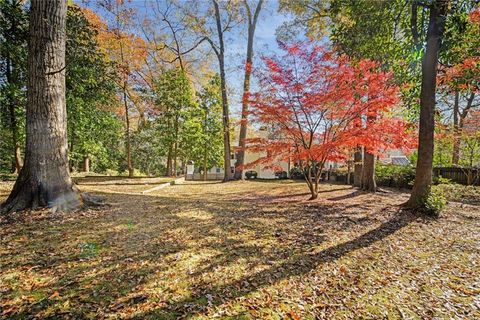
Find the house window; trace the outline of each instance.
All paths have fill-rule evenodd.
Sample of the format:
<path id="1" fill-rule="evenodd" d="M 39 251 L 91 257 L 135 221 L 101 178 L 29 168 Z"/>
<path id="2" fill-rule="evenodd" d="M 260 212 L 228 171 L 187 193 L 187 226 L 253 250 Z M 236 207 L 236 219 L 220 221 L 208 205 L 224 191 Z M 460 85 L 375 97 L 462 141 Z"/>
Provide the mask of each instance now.
<path id="1" fill-rule="evenodd" d="M 216 173 L 220 173 L 220 168 L 217 167 L 216 169 Z"/>
<path id="2" fill-rule="evenodd" d="M 229 156 L 231 156 L 231 160 L 234 160 L 235 158 L 235 154 L 233 153 Z"/>
<path id="3" fill-rule="evenodd" d="M 231 173 L 235 173 L 235 168 L 233 165 L 231 168 Z"/>

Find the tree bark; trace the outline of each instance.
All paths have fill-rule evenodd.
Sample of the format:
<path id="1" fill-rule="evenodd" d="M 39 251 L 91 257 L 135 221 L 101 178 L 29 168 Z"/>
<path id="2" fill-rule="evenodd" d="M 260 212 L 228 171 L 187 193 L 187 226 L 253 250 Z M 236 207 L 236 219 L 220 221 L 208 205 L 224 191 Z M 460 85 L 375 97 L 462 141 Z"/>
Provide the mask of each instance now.
<path id="1" fill-rule="evenodd" d="M 248 29 L 247 48 L 244 79 L 243 90 L 242 109 L 239 139 L 239 150 L 237 154 L 237 160 L 235 166 L 235 179 L 243 179 L 243 167 L 245 159 L 245 140 L 247 136 L 247 126 L 248 104 L 247 97 L 250 90 L 250 80 L 252 68 L 253 54 L 253 44 L 255 31 L 258 18 L 263 2 L 263 0 L 259 0 L 254 13 L 253 16 L 247 1 L 244 1 L 248 17 Z"/>
<path id="2" fill-rule="evenodd" d="M 20 145 L 18 137 L 18 128 L 16 115 L 15 113 L 18 102 L 12 90 L 9 90 L 7 95 L 9 115 L 10 121 L 9 120 L 12 142 L 12 148 L 14 161 L 13 162 L 13 173 L 19 173 L 21 168 L 23 164 L 21 156 Z M 15 69 L 12 73 L 12 61 L 11 61 L 8 53 L 7 52 L 6 67 L 6 78 L 8 83 L 12 85 L 18 85 L 18 76 L 15 71 Z"/>
<path id="3" fill-rule="evenodd" d="M 204 168 L 203 179 L 205 181 L 207 181 L 207 171 L 208 151 L 208 142 L 205 138 L 204 150 L 203 161 L 203 170 Z M 208 113 L 208 109 L 206 106 L 204 116 L 204 124 L 203 133 L 206 138 L 207 135 L 207 129 Z"/>
<path id="4" fill-rule="evenodd" d="M 177 168 L 178 148 L 178 142 L 179 122 L 179 118 L 180 117 L 176 116 L 174 125 L 175 137 L 174 147 L 173 156 L 173 176 L 176 177 L 177 175 Z"/>
<path id="5" fill-rule="evenodd" d="M 364 155 L 362 171 L 362 188 L 364 191 L 375 192 L 377 188 L 375 178 L 375 157 L 373 153 L 368 152 L 367 148 L 364 148 Z M 366 125 L 367 127 L 373 124 L 376 120 L 376 114 L 372 115 L 368 115 L 367 118 Z M 368 110 L 367 114 L 372 112 Z"/>
<path id="6" fill-rule="evenodd" d="M 125 80 L 123 88 L 123 96 L 125 112 L 126 129 L 125 130 L 126 147 L 127 159 L 127 164 L 128 174 L 129 178 L 134 176 L 134 171 L 132 163 L 131 150 L 130 124 L 128 105 L 127 96 L 127 84 Z"/>
<path id="7" fill-rule="evenodd" d="M 88 173 L 90 172 L 90 158 L 88 154 L 86 156 L 85 154 L 83 161 L 84 159 L 83 164 L 83 172 Z"/>
<path id="8" fill-rule="evenodd" d="M 7 94 L 7 99 L 9 116 L 10 120 L 10 129 L 12 136 L 13 165 L 13 173 L 19 173 L 23 165 L 21 152 L 20 149 L 20 143 L 18 140 L 18 130 L 17 117 L 15 113 L 16 107 L 17 109 L 18 100 L 15 96 L 15 94 L 11 88 Z M 17 66 L 14 66 L 11 58 L 10 60 L 10 55 L 7 51 L 6 60 L 6 72 L 7 83 L 15 87 L 19 86 L 19 75 L 17 70 Z M 11 30 L 12 34 L 15 34 L 17 27 L 17 22 L 12 20 Z"/>
<path id="9" fill-rule="evenodd" d="M 432 180 L 433 159 L 434 147 L 434 121 L 436 98 L 435 100 L 436 88 L 436 80 L 439 48 L 441 43 L 448 6 L 448 0 L 439 0 L 431 3 L 426 49 L 422 63 L 422 77 L 420 103 L 419 141 L 418 148 L 418 156 L 415 181 L 410 198 L 406 204 L 409 208 L 420 208 L 424 206 L 424 202 L 430 191 Z"/>
<path id="10" fill-rule="evenodd" d="M 353 174 L 354 180 L 354 186 L 357 187 L 361 187 L 362 185 L 362 166 L 363 168 L 362 162 L 363 158 L 362 153 L 362 147 L 358 146 L 355 151 L 354 154 L 354 170 Z"/>
<path id="11" fill-rule="evenodd" d="M 230 133 L 230 129 L 229 110 L 226 86 L 226 80 L 224 60 L 224 45 L 223 32 L 221 23 L 221 19 L 219 5 L 217 0 L 212 0 L 214 5 L 217 30 L 218 37 L 219 43 L 219 50 L 217 53 L 217 57 L 219 61 L 220 76 L 221 82 L 222 109 L 223 113 L 223 120 L 224 154 L 224 177 L 223 181 L 226 182 L 232 180 L 231 166 L 231 162 Z"/>
<path id="12" fill-rule="evenodd" d="M 166 173 L 165 175 L 168 177 L 171 176 L 171 171 L 172 165 L 171 167 L 172 161 L 172 147 L 170 144 L 167 156 Z"/>
<path id="13" fill-rule="evenodd" d="M 452 164 L 454 166 L 458 166 L 459 162 L 460 150 L 460 141 L 459 120 L 459 92 L 457 91 L 456 90 L 455 95 L 453 111 L 453 143 Z"/>
<path id="14" fill-rule="evenodd" d="M 74 210 L 81 205 L 81 197 L 71 179 L 68 166 L 65 91 L 65 53 L 66 31 L 66 16 L 67 8 L 66 1 L 56 0 L 31 0 L 28 54 L 28 65 L 25 163 L 7 200 L 2 206 L 2 212 L 13 212 L 29 208 L 50 207 L 54 211 Z"/>
<path id="15" fill-rule="evenodd" d="M 378 189 L 377 188 L 375 177 L 375 156 L 371 153 L 365 151 L 364 155 L 364 159 L 362 173 L 362 189 L 366 191 L 374 192 Z"/>

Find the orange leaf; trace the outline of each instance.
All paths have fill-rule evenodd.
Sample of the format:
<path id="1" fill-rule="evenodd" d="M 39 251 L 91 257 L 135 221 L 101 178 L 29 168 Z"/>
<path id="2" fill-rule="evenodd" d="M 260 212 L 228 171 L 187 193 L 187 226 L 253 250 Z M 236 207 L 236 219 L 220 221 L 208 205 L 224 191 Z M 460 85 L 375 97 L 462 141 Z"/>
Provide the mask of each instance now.
<path id="1" fill-rule="evenodd" d="M 51 300 L 55 298 L 60 296 L 58 291 L 55 291 L 49 298 L 49 300 Z"/>

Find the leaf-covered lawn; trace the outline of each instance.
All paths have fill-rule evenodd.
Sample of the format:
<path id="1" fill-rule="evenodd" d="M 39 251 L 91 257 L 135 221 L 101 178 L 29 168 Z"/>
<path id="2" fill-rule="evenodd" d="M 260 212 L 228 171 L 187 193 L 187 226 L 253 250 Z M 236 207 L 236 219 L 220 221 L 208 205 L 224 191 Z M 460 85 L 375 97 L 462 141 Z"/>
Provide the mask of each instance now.
<path id="1" fill-rule="evenodd" d="M 407 199 L 407 194 L 392 190 L 374 195 L 363 193 L 344 185 L 323 185 L 317 201 L 309 202 L 304 183 L 282 182 L 187 183 L 173 186 L 144 195 L 137 194 L 138 185 L 117 185 L 114 192 L 102 183 L 83 183 L 82 190 L 102 190 L 111 207 L 63 215 L 51 215 L 45 210 L 14 216 L 14 222 L 0 225 L 0 313 L 2 318 L 96 318 L 173 319 L 179 318 L 212 319 L 343 319 L 347 318 L 430 319 L 480 319 L 480 207 L 452 202 L 439 220 L 426 220 L 399 210 L 398 205 Z M 3 183 L 0 187 L 0 200 L 6 197 L 11 184 Z"/>

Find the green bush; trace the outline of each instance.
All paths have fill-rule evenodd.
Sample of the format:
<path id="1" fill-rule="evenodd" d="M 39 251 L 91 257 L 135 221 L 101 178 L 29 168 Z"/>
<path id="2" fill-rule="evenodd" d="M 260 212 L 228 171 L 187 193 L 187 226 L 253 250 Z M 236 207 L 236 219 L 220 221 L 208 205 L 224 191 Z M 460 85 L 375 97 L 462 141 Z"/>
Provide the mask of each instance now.
<path id="1" fill-rule="evenodd" d="M 383 186 L 403 188 L 412 188 L 415 176 L 415 168 L 411 166 L 400 166 L 388 164 L 377 164 L 375 170 L 377 180 L 377 184 Z"/>
<path id="2" fill-rule="evenodd" d="M 447 202 L 447 200 L 443 194 L 442 190 L 434 186 L 430 191 L 428 195 L 424 201 L 424 206 L 428 214 L 434 216 L 438 216 L 444 208 Z"/>
<path id="3" fill-rule="evenodd" d="M 475 205 L 480 204 L 480 186 L 468 186 L 455 183 L 442 181 L 441 183 L 433 187 L 443 194 L 448 201 L 461 202 Z"/>

